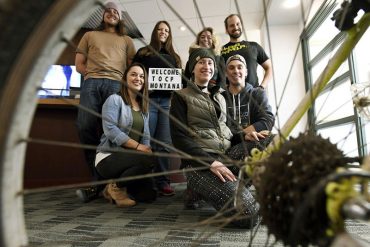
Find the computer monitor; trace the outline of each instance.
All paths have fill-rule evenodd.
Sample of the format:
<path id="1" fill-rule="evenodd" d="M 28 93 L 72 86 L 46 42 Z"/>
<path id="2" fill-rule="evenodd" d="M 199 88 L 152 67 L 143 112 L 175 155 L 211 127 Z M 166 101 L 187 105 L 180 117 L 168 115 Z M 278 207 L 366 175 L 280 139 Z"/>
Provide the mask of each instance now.
<path id="1" fill-rule="evenodd" d="M 73 88 L 73 91 L 78 91 L 81 86 L 82 78 L 81 74 L 77 72 L 75 65 L 51 65 L 48 71 L 45 76 L 41 85 L 41 89 L 39 90 L 38 95 L 40 98 L 55 97 L 68 97 L 72 96 L 71 91 Z"/>

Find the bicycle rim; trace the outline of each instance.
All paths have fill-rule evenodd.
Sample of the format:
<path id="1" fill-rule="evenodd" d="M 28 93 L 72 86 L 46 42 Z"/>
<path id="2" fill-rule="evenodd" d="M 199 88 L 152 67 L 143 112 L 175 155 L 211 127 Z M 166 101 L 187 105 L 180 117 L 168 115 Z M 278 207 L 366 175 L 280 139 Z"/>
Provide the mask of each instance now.
<path id="1" fill-rule="evenodd" d="M 1 6 L 3 11 L 0 24 L 3 28 L 1 46 L 3 51 L 0 56 L 2 67 L 0 73 L 1 82 L 0 117 L 0 171 L 0 246 L 19 246 L 27 244 L 27 238 L 23 210 L 23 197 L 20 192 L 23 188 L 23 169 L 26 146 L 26 142 L 19 141 L 28 136 L 37 101 L 37 84 L 46 72 L 49 64 L 54 63 L 67 44 L 61 38 L 71 39 L 97 4 L 92 1 L 56 0 L 44 0 L 42 1 L 2 1 Z"/>

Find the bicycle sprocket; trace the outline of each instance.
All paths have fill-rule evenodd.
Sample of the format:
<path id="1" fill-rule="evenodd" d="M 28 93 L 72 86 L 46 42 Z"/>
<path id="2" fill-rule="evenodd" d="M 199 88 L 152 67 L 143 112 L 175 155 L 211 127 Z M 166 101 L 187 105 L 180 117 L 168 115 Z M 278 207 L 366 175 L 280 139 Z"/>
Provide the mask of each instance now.
<path id="1" fill-rule="evenodd" d="M 267 226 L 269 234 L 273 234 L 277 240 L 281 240 L 285 245 L 294 246 L 308 246 L 309 244 L 325 246 L 332 240 L 324 234 L 329 222 L 325 207 L 326 199 L 325 193 L 309 193 L 313 187 L 329 174 L 334 172 L 336 168 L 345 165 L 345 158 L 342 152 L 336 146 L 320 136 L 312 134 L 302 134 L 296 138 L 292 138 L 283 144 L 279 150 L 271 154 L 269 158 L 264 161 L 262 165 L 265 166 L 265 170 L 261 177 L 261 183 L 258 192 L 258 200 L 261 206 L 260 210 L 263 218 L 263 223 Z M 304 214 L 299 216 L 299 225 L 292 229 L 293 222 L 295 215 L 302 205 L 305 200 L 310 195 L 309 201 L 308 210 L 304 210 Z M 292 232 L 294 232 L 294 242 L 292 239 Z"/>

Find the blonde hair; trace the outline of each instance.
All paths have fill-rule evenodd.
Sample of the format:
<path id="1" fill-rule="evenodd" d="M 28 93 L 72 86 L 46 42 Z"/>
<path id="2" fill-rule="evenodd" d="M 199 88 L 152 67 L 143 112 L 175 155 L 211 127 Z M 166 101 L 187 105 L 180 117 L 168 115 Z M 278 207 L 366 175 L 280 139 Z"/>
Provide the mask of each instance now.
<path id="1" fill-rule="evenodd" d="M 205 27 L 197 34 L 195 44 L 199 46 L 200 39 L 200 35 L 201 37 L 202 33 L 207 32 L 207 31 L 211 33 L 212 39 L 212 47 L 211 47 L 215 54 L 219 54 L 220 53 L 220 49 L 218 39 L 214 33 L 214 31 L 212 27 Z"/>

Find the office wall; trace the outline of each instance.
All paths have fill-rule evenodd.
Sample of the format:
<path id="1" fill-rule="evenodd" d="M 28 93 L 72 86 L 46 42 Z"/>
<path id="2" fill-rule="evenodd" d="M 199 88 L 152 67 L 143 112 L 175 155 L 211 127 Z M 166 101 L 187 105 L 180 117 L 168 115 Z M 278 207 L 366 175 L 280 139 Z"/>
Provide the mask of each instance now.
<path id="1" fill-rule="evenodd" d="M 274 80 L 270 84 L 268 88 L 268 93 L 270 102 L 275 113 L 277 112 L 277 120 L 275 126 L 276 127 L 275 131 L 283 126 L 287 120 L 291 115 L 305 94 L 305 88 L 304 75 L 302 61 L 302 55 L 299 37 L 302 29 L 300 25 L 277 25 L 269 27 L 268 32 L 265 26 L 263 27 L 261 32 L 262 38 L 261 44 L 272 59 L 273 65 Z M 307 119 L 306 114 L 291 132 L 292 136 L 297 136 L 298 133 L 302 132 L 306 129 Z M 270 43 L 268 40 L 268 35 L 270 38 Z"/>

